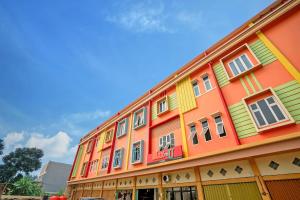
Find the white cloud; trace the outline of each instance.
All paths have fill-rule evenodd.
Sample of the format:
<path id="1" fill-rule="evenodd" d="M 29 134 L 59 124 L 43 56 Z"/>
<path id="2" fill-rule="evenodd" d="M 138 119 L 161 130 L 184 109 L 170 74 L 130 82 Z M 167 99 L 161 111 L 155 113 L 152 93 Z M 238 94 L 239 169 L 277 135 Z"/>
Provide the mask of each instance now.
<path id="1" fill-rule="evenodd" d="M 120 14 L 112 15 L 111 13 L 106 16 L 106 20 L 113 23 L 117 24 L 126 29 L 135 32 L 155 32 L 172 33 L 176 32 L 180 30 L 186 30 L 186 28 L 193 30 L 198 30 L 203 27 L 207 24 L 203 15 L 203 12 L 198 10 L 185 10 L 176 6 L 175 7 L 162 1 L 155 1 L 149 0 L 147 1 L 141 1 L 143 2 L 129 4 L 125 6 L 122 3 L 123 7 L 119 12 L 116 12 Z"/>
<path id="2" fill-rule="evenodd" d="M 4 142 L 5 146 L 9 147 L 15 145 L 24 139 L 24 134 L 23 132 L 17 133 L 19 132 L 13 132 L 8 134 L 4 137 L 3 141 L 4 139 Z"/>
<path id="3" fill-rule="evenodd" d="M 123 27 L 129 30 L 137 32 L 168 32 L 170 33 L 174 31 L 171 28 L 166 25 L 165 21 L 167 17 L 164 13 L 164 5 L 162 4 L 155 5 L 155 6 L 144 3 L 140 3 L 132 6 L 122 12 L 119 15 L 111 16 L 106 17 L 107 21 L 119 24 Z"/>
<path id="4" fill-rule="evenodd" d="M 70 149 L 71 139 L 69 135 L 66 133 L 61 131 L 57 133 L 57 134 L 50 137 L 39 134 L 32 134 L 28 140 L 26 144 L 27 147 L 36 147 L 42 149 L 47 157 L 50 158 L 60 158 L 64 157 L 68 154 Z"/>
<path id="5" fill-rule="evenodd" d="M 5 149 L 5 154 L 9 153 L 17 148 L 24 147 L 35 147 L 43 150 L 44 153 L 43 162 L 46 162 L 50 160 L 68 163 L 72 163 L 77 149 L 77 145 L 73 146 L 71 145 L 72 139 L 66 132 L 61 131 L 56 134 L 52 136 L 47 136 L 40 133 L 26 133 L 22 132 L 17 134 L 16 132 L 7 134 L 4 139 Z"/>
<path id="6" fill-rule="evenodd" d="M 78 122 L 82 122 L 86 121 L 99 119 L 107 117 L 110 115 L 110 111 L 109 111 L 95 110 L 97 111 L 88 112 L 84 112 L 74 113 L 67 115 L 63 116 L 63 119 L 67 121 L 71 121 L 75 123 Z"/>
<path id="7" fill-rule="evenodd" d="M 181 23 L 186 26 L 190 27 L 192 29 L 198 29 L 204 26 L 205 24 L 205 18 L 203 17 L 203 13 L 200 11 L 196 13 L 197 12 L 180 11 L 176 16 L 177 21 Z"/>

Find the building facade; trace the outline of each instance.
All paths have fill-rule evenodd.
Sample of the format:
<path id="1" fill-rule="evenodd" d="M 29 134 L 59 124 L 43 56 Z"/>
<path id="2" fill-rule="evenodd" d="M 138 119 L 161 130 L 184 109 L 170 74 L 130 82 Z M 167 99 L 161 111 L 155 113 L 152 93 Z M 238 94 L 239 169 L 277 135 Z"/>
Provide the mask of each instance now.
<path id="1" fill-rule="evenodd" d="M 150 199 L 185 200 L 204 199 L 208 200 L 223 199 L 262 199 L 266 200 L 299 199 L 300 193 L 300 59 L 300 0 L 287 0 L 275 2 L 250 20 L 194 59 L 118 113 L 83 137 L 80 142 L 68 183 L 70 198 L 76 200 L 82 197 L 102 197 L 106 199 L 136 199 L 143 200 Z"/>
<path id="2" fill-rule="evenodd" d="M 48 162 L 48 163 L 43 166 L 37 178 L 37 182 L 39 182 L 42 187 L 43 191 L 48 194 L 56 194 L 60 192 L 60 191 L 64 191 L 66 187 L 66 183 L 68 179 L 68 174 L 70 173 L 72 166 L 68 164 L 51 161 Z"/>

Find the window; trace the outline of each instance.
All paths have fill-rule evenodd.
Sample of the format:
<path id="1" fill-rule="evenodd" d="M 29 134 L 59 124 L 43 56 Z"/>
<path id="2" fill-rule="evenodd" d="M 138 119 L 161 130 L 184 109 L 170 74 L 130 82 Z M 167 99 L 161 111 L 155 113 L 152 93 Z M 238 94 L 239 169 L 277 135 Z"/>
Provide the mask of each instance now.
<path id="1" fill-rule="evenodd" d="M 174 133 L 170 133 L 170 134 L 160 137 L 159 144 L 159 149 L 162 150 L 166 148 L 171 148 L 175 146 L 175 142 Z"/>
<path id="2" fill-rule="evenodd" d="M 86 153 L 90 153 L 92 149 L 92 142 L 94 141 L 90 140 L 88 143 Z"/>
<path id="3" fill-rule="evenodd" d="M 195 124 L 191 124 L 193 125 L 190 125 L 190 134 L 193 144 L 198 144 L 199 143 L 198 138 L 198 137 Z"/>
<path id="4" fill-rule="evenodd" d="M 242 55 L 234 59 L 233 61 L 229 62 L 229 66 L 234 76 L 236 76 L 252 68 L 253 66 L 253 65 L 250 60 L 246 54 L 242 54 Z"/>
<path id="5" fill-rule="evenodd" d="M 251 112 L 254 117 L 255 121 L 259 128 L 265 127 L 265 126 L 269 125 L 286 120 L 288 119 L 286 115 L 283 111 L 279 104 L 276 101 L 274 96 L 271 96 L 264 99 L 259 100 L 256 102 L 249 105 Z"/>
<path id="6" fill-rule="evenodd" d="M 132 162 L 133 164 L 137 163 L 141 163 L 143 159 L 143 155 L 144 141 L 142 140 L 143 141 L 139 141 L 133 144 L 132 151 Z"/>
<path id="7" fill-rule="evenodd" d="M 209 79 L 208 75 L 206 75 L 202 77 L 204 85 L 206 91 L 208 91 L 212 89 L 211 83 Z"/>
<path id="8" fill-rule="evenodd" d="M 206 119 L 205 121 L 200 122 L 202 123 L 202 134 L 203 134 L 206 141 L 210 141 L 212 139 L 211 136 L 209 127 L 208 122 Z"/>
<path id="9" fill-rule="evenodd" d="M 157 108 L 158 114 L 164 113 L 164 112 L 168 111 L 168 102 L 167 97 L 164 97 L 164 98 L 158 101 L 157 104 Z"/>
<path id="10" fill-rule="evenodd" d="M 109 159 L 107 155 L 106 157 L 103 158 L 102 163 L 101 169 L 102 167 L 102 169 L 106 169 L 107 168 L 109 163 Z"/>
<path id="11" fill-rule="evenodd" d="M 221 116 L 216 116 L 215 118 L 216 128 L 217 132 L 220 137 L 222 137 L 226 136 L 226 132 L 224 126 L 224 124 L 222 120 Z"/>
<path id="12" fill-rule="evenodd" d="M 87 163 L 89 162 L 84 162 L 86 163 L 83 163 L 81 170 L 81 171 L 80 175 L 83 176 L 85 175 L 87 167 Z"/>
<path id="13" fill-rule="evenodd" d="M 146 108 L 144 108 L 146 107 L 142 108 L 134 113 L 134 129 L 140 128 L 141 127 L 145 125 L 146 123 Z"/>
<path id="14" fill-rule="evenodd" d="M 92 160 L 90 168 L 90 172 L 95 172 L 97 170 L 98 164 L 98 159 L 93 161 Z"/>
<path id="15" fill-rule="evenodd" d="M 107 143 L 111 141 L 112 140 L 113 130 L 110 130 L 106 132 L 105 139 L 106 144 Z"/>
<path id="16" fill-rule="evenodd" d="M 126 135 L 128 127 L 128 119 L 126 118 L 124 119 L 118 123 L 117 136 L 118 137 L 122 137 L 120 136 Z"/>
<path id="17" fill-rule="evenodd" d="M 96 150 L 98 148 L 99 138 L 100 137 L 97 137 L 95 143 Z"/>
<path id="18" fill-rule="evenodd" d="M 186 186 L 188 187 L 183 187 L 167 188 L 166 191 L 166 199 L 179 200 L 194 200 L 198 199 L 197 194 L 196 187 L 192 186 Z"/>
<path id="19" fill-rule="evenodd" d="M 116 150 L 114 155 L 114 159 L 113 166 L 115 168 L 121 168 L 122 164 L 123 155 L 124 149 L 122 148 L 117 150 Z"/>
<path id="20" fill-rule="evenodd" d="M 198 87 L 198 82 L 197 81 L 193 81 L 192 84 L 193 89 L 194 93 L 194 94 L 197 98 L 200 94 L 199 85 Z"/>

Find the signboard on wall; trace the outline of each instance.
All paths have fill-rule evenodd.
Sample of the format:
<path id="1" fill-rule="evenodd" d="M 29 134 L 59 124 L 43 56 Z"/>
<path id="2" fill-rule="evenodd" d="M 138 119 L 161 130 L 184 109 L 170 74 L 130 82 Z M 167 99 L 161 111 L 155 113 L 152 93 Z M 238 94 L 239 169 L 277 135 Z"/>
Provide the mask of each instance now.
<path id="1" fill-rule="evenodd" d="M 173 148 L 164 149 L 155 153 L 151 154 L 148 155 L 147 160 L 147 164 L 149 165 L 158 163 L 167 161 L 172 160 L 178 159 L 183 157 L 183 154 L 182 147 L 180 144 L 179 146 L 171 147 Z"/>

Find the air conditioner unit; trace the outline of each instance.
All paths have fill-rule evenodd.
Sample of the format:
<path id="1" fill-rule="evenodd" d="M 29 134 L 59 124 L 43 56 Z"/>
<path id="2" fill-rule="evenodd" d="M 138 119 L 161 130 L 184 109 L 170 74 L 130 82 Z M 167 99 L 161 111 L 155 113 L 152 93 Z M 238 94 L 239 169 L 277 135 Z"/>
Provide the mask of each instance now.
<path id="1" fill-rule="evenodd" d="M 169 182 L 171 179 L 170 175 L 164 175 L 162 178 L 164 182 Z"/>

